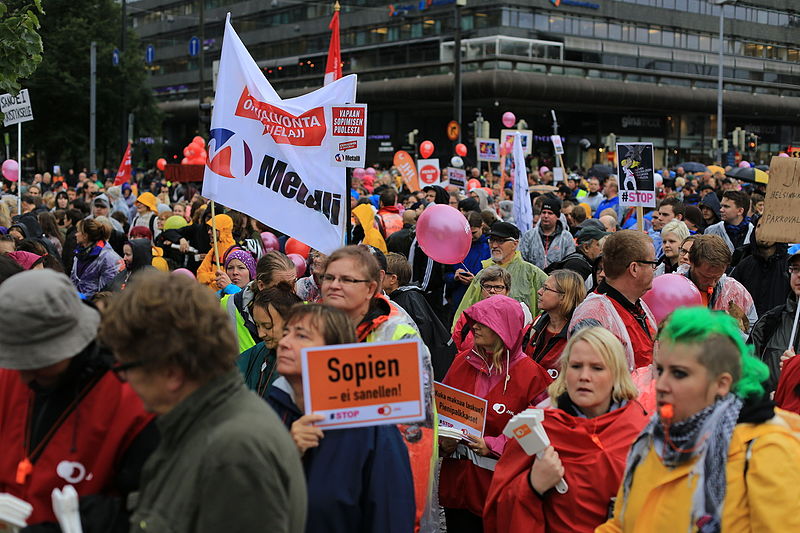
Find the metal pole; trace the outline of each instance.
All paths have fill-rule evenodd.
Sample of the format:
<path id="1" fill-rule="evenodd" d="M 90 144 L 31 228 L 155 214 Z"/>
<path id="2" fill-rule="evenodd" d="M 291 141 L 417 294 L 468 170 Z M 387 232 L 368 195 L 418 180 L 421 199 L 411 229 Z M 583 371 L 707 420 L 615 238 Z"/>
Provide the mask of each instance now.
<path id="1" fill-rule="evenodd" d="M 204 11 L 204 6 L 205 0 L 198 0 L 199 6 L 199 38 L 200 42 L 199 57 L 199 63 L 198 110 L 198 134 L 205 137 L 204 133 L 205 127 L 202 118 L 202 113 L 199 106 L 203 104 L 204 98 L 204 29 L 205 20 Z"/>
<path id="2" fill-rule="evenodd" d="M 459 132 L 456 142 L 460 144 L 461 140 L 462 106 L 462 73 L 461 44 L 461 6 L 459 1 L 456 0 L 454 14 L 454 89 L 454 119 L 459 125 Z"/>
<path id="3" fill-rule="evenodd" d="M 724 35 L 724 1 L 719 4 L 720 11 L 719 24 L 719 55 L 718 78 L 717 105 L 717 128 L 716 135 L 718 146 L 718 156 L 720 165 L 722 165 L 722 158 L 723 120 L 723 77 Z"/>
<path id="4" fill-rule="evenodd" d="M 97 169 L 96 160 L 96 55 L 97 49 L 96 42 L 92 40 L 90 50 L 90 112 L 89 135 L 89 145 L 90 150 L 89 159 L 89 164 L 90 170 Z"/>
<path id="5" fill-rule="evenodd" d="M 126 84 L 124 81 L 124 64 L 126 44 L 127 16 L 126 4 L 127 0 L 121 0 L 121 11 L 122 15 L 121 26 L 120 72 L 123 82 L 120 87 L 121 99 L 121 144 L 123 152 L 127 146 L 127 115 L 126 106 Z"/>

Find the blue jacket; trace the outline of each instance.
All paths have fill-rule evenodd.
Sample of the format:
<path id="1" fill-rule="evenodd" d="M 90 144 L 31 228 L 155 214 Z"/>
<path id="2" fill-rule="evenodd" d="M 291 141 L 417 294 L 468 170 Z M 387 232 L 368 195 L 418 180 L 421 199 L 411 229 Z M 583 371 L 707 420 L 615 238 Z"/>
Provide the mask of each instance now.
<path id="1" fill-rule="evenodd" d="M 487 235 L 482 235 L 478 241 L 472 243 L 469 252 L 463 262 L 463 264 L 458 264 L 447 267 L 445 274 L 445 281 L 447 289 L 447 293 L 451 298 L 453 309 L 456 309 L 460 303 L 469 285 L 462 284 L 454 279 L 456 269 L 462 269 L 466 266 L 471 273 L 476 274 L 483 268 L 482 261 L 491 257 L 491 253 Z"/>
<path id="2" fill-rule="evenodd" d="M 326 430 L 318 447 L 307 450 L 302 458 L 308 489 L 308 515 L 306 529 L 307 533 L 355 533 L 359 532 L 406 533 L 413 531 L 415 516 L 414 490 L 408 454 L 401 435 L 395 425 L 382 425 L 351 429 Z M 288 429 L 302 414 L 292 398 L 291 388 L 285 378 L 279 378 L 270 389 L 267 400 Z"/>
<path id="3" fill-rule="evenodd" d="M 619 196 L 617 196 L 612 199 L 608 200 L 609 199 L 604 199 L 599 205 L 595 211 L 594 218 L 599 218 L 602 211 L 608 208 L 613 208 L 618 211 L 619 201 Z"/>

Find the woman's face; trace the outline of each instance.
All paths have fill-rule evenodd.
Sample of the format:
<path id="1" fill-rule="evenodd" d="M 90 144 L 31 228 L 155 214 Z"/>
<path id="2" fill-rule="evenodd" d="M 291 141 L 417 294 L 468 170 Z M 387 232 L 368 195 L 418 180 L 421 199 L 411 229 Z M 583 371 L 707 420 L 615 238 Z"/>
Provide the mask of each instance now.
<path id="1" fill-rule="evenodd" d="M 149 209 L 146 205 L 138 201 L 134 203 L 138 214 L 140 215 L 144 215 Z"/>
<path id="2" fill-rule="evenodd" d="M 558 310 L 561 304 L 563 297 L 563 292 L 559 288 L 554 277 L 550 275 L 543 285 L 537 292 L 538 296 L 538 302 L 537 304 L 540 309 L 551 313 Z"/>
<path id="3" fill-rule="evenodd" d="M 179 216 L 186 218 L 185 217 L 185 206 L 178 204 L 177 204 L 173 206 L 173 214 Z"/>
<path id="4" fill-rule="evenodd" d="M 689 252 L 693 244 L 693 241 L 687 241 L 682 244 L 679 249 L 679 264 L 690 266 L 689 256 Z"/>
<path id="5" fill-rule="evenodd" d="M 232 259 L 226 268 L 226 272 L 232 283 L 238 287 L 243 288 L 250 282 L 250 272 L 244 263 L 238 259 Z"/>
<path id="6" fill-rule="evenodd" d="M 662 239 L 662 248 L 665 256 L 674 264 L 678 258 L 680 246 L 680 242 L 681 242 L 675 234 L 670 232 L 664 235 Z"/>
<path id="7" fill-rule="evenodd" d="M 159 216 L 156 223 L 157 227 L 159 230 L 163 230 L 166 218 Z"/>
<path id="8" fill-rule="evenodd" d="M 82 227 L 80 226 L 79 225 L 76 231 L 76 241 L 79 245 L 83 246 L 87 246 L 89 244 L 85 233 L 82 232 Z"/>
<path id="9" fill-rule="evenodd" d="M 681 422 L 714 403 L 717 396 L 723 396 L 730 391 L 731 376 L 726 372 L 715 379 L 697 359 L 700 348 L 684 345 L 677 345 L 667 342 L 661 342 L 654 356 L 657 372 L 656 391 L 658 408 L 670 403 L 673 407 L 673 422 Z"/>
<path id="10" fill-rule="evenodd" d="M 598 284 L 602 283 L 606 278 L 604 270 L 604 265 L 602 261 L 598 264 L 596 278 Z"/>
<path id="11" fill-rule="evenodd" d="M 574 404 L 589 417 L 598 416 L 607 412 L 611 402 L 611 395 L 613 388 L 613 376 L 611 370 L 605 363 L 600 355 L 591 346 L 588 342 L 581 340 L 574 344 L 570 353 L 565 378 L 568 395 Z"/>
<path id="12" fill-rule="evenodd" d="M 325 346 L 323 332 L 313 324 L 310 316 L 307 315 L 284 326 L 283 336 L 277 344 L 277 360 L 276 369 L 282 376 L 295 377 L 302 375 L 300 353 L 303 348 Z"/>
<path id="13" fill-rule="evenodd" d="M 486 350 L 492 350 L 500 339 L 499 335 L 487 326 L 483 324 L 476 322 L 472 329 L 474 337 L 474 342 L 475 346 L 483 348 Z"/>
<path id="14" fill-rule="evenodd" d="M 373 297 L 377 288 L 377 281 L 366 281 L 367 275 L 360 263 L 352 257 L 344 257 L 329 264 L 326 271 L 321 278 L 322 282 L 321 289 L 324 303 L 337 308 L 347 313 L 359 310 L 368 306 L 370 301 Z"/>
<path id="15" fill-rule="evenodd" d="M 130 244 L 124 244 L 123 249 L 123 259 L 125 263 L 127 269 L 131 268 L 133 261 L 133 253 L 132 248 Z"/>
<path id="16" fill-rule="evenodd" d="M 275 349 L 283 334 L 285 324 L 283 318 L 271 304 L 266 309 L 260 306 L 253 306 L 253 314 L 254 322 L 257 328 L 258 335 L 268 349 Z"/>
<path id="17" fill-rule="evenodd" d="M 62 195 L 58 197 L 56 201 L 58 210 L 59 209 L 66 209 L 68 205 L 69 199 L 68 201 L 68 197 Z"/>
<path id="18" fill-rule="evenodd" d="M 451 195 L 449 198 L 449 206 L 450 206 L 454 208 L 458 208 L 458 203 L 459 201 L 457 197 Z"/>

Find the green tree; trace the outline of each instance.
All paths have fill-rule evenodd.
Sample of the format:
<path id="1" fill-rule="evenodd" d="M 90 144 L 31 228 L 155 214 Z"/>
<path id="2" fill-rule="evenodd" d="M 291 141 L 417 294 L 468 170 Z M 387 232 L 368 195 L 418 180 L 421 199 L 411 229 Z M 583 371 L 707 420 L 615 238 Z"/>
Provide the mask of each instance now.
<path id="1" fill-rule="evenodd" d="M 112 66 L 112 51 L 120 46 L 121 8 L 114 0 L 48 0 L 47 15 L 42 21 L 44 52 L 41 65 L 24 84 L 30 90 L 34 116 L 25 144 L 36 151 L 39 164 L 50 165 L 58 162 L 63 168 L 81 168 L 89 164 L 90 45 L 93 40 L 97 43 L 97 91 L 96 95 L 97 161 L 99 166 L 116 168 L 122 158 L 123 94 L 126 112 L 135 114 L 136 136 L 160 137 L 161 118 L 151 91 L 147 86 L 143 47 L 133 31 L 127 30 L 126 47 L 118 67 Z"/>
<path id="2" fill-rule="evenodd" d="M 20 89 L 19 79 L 30 76 L 36 69 L 42 59 L 42 40 L 37 31 L 40 26 L 37 14 L 43 14 L 41 0 L 11 1 L 1 0 L 0 5 L 0 93 L 10 92 L 16 94 Z"/>

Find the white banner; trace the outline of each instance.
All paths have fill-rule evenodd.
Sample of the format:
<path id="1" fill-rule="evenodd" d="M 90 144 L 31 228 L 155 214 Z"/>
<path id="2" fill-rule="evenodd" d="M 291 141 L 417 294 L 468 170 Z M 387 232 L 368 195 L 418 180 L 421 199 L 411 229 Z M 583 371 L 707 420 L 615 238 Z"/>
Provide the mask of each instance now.
<path id="1" fill-rule="evenodd" d="M 208 160 L 204 175 L 203 196 L 249 215 L 269 226 L 327 254 L 343 244 L 346 204 L 349 200 L 344 169 L 331 166 L 331 149 L 338 139 L 333 136 L 332 107 L 355 103 L 356 75 L 349 75 L 316 91 L 283 101 L 267 81 L 230 24 L 229 16 L 226 23 L 208 147 Z"/>
<path id="2" fill-rule="evenodd" d="M 16 97 L 8 93 L 0 95 L 0 110 L 4 115 L 4 127 L 20 123 L 33 120 L 32 108 L 31 103 L 27 89 L 21 89 Z"/>
<path id="3" fill-rule="evenodd" d="M 437 159 L 419 159 L 417 162 L 417 167 L 419 174 L 419 182 L 421 187 L 436 185 L 440 185 L 441 181 L 441 176 L 439 160 Z"/>
<path id="4" fill-rule="evenodd" d="M 513 191 L 513 204 L 512 211 L 514 219 L 514 223 L 522 234 L 531 229 L 533 224 L 533 213 L 530 195 L 528 189 L 527 169 L 526 168 L 524 151 L 521 140 L 525 138 L 524 133 L 520 132 L 514 136 L 513 141 L 514 176 Z"/>

